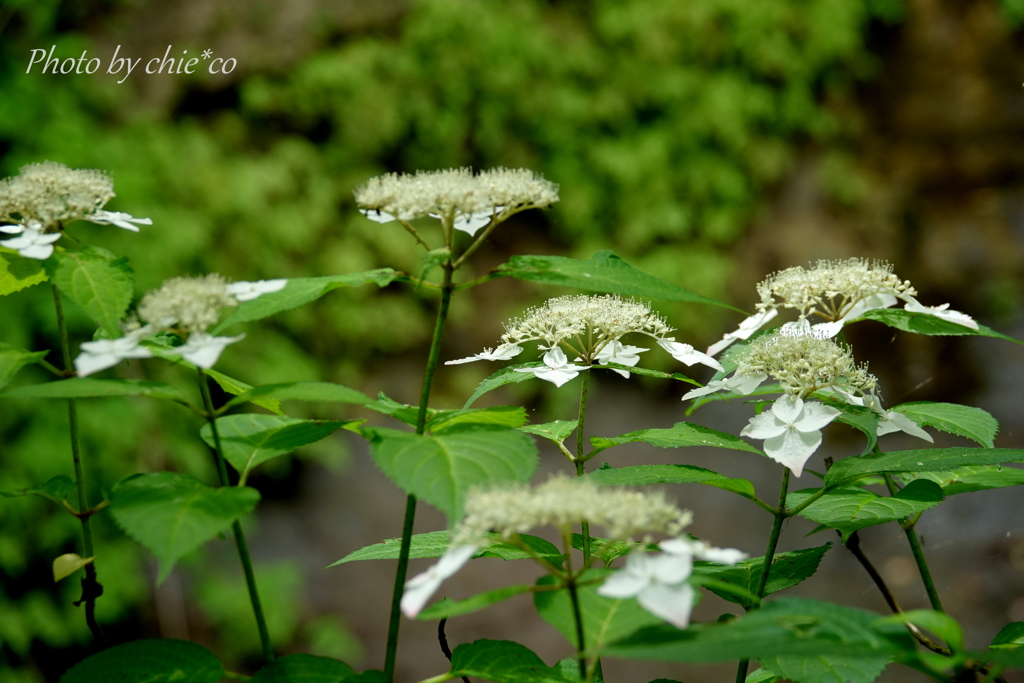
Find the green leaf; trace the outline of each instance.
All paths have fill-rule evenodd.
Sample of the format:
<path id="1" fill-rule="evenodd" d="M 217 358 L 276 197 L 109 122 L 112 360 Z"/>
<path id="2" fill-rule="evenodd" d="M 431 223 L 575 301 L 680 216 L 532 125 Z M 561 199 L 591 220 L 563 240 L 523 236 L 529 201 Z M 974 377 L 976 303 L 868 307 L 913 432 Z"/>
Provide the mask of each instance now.
<path id="1" fill-rule="evenodd" d="M 90 246 L 80 251 L 58 251 L 45 264 L 51 278 L 63 294 L 85 309 L 97 324 L 111 336 L 122 336 L 119 324 L 126 312 L 132 298 L 134 286 L 133 273 L 127 258 L 118 258 L 110 252 L 98 247 Z"/>
<path id="2" fill-rule="evenodd" d="M 451 525 L 461 520 L 465 494 L 469 488 L 502 482 L 527 482 L 535 471 L 538 459 L 536 446 L 530 438 L 517 430 L 483 425 L 466 425 L 435 435 L 424 435 L 383 428 L 364 428 L 363 433 L 370 439 L 374 460 L 387 476 L 405 491 L 435 506 L 446 514 Z"/>
<path id="3" fill-rule="evenodd" d="M 32 352 L 18 348 L 8 344 L 0 343 L 0 388 L 6 386 L 19 370 L 26 365 L 35 363 L 44 358 L 49 353 L 45 351 Z"/>
<path id="4" fill-rule="evenodd" d="M 433 269 L 448 261 L 451 257 L 452 253 L 448 247 L 441 247 L 421 254 L 421 260 L 423 268 L 420 278 L 421 280 L 426 279 Z M 419 284 L 417 284 L 417 289 L 419 288 Z"/>
<path id="5" fill-rule="evenodd" d="M 634 598 L 620 599 L 609 598 L 597 594 L 598 583 L 578 587 L 577 591 L 587 649 L 597 648 L 626 636 L 645 626 L 663 623 L 661 619 L 642 609 Z M 534 594 L 534 604 L 540 616 L 555 628 L 575 647 L 576 643 L 576 623 L 568 589 L 540 591 Z M 582 581 L 608 576 L 614 572 L 609 569 L 593 569 L 584 573 Z M 558 580 L 554 576 L 542 576 L 537 583 L 538 587 L 550 587 L 558 584 Z"/>
<path id="6" fill-rule="evenodd" d="M 660 549 L 656 543 L 624 542 L 594 536 L 590 536 L 592 554 L 603 562 L 606 567 L 616 559 L 623 557 L 636 550 L 642 550 L 648 552 L 658 552 Z M 584 539 L 581 534 L 573 533 L 571 538 L 572 547 L 582 551 L 584 547 Z"/>
<path id="7" fill-rule="evenodd" d="M 765 657 L 760 660 L 765 667 L 776 673 L 782 678 L 795 683 L 873 683 L 891 661 L 891 656 L 872 657 L 868 656 L 845 656 L 840 654 L 810 656 L 787 656 Z"/>
<path id="8" fill-rule="evenodd" d="M 224 531 L 236 520 L 252 511 L 260 497 L 255 489 L 244 487 L 214 488 L 185 475 L 169 472 L 132 475 L 118 483 L 113 490 L 111 512 L 120 527 L 157 556 L 161 569 L 158 581 L 163 582 L 177 559 Z"/>
<path id="9" fill-rule="evenodd" d="M 344 679 L 345 683 L 390 683 L 388 678 L 381 670 L 366 670 L 348 678 Z"/>
<path id="10" fill-rule="evenodd" d="M 874 411 L 869 408 L 855 406 L 833 399 L 828 399 L 823 402 L 832 407 L 842 411 L 835 421 L 848 425 L 862 432 L 868 441 L 862 453 L 872 453 L 877 445 L 878 418 Z"/>
<path id="11" fill-rule="evenodd" d="M 793 587 L 813 575 L 816 571 L 825 553 L 833 546 L 830 542 L 821 546 L 775 554 L 765 592 L 765 596 Z M 698 561 L 694 565 L 694 574 L 711 578 L 736 586 L 743 592 L 755 593 L 761 577 L 764 561 L 763 556 L 742 561 L 733 566 L 729 566 Z M 742 605 L 746 604 L 746 598 L 732 592 L 719 589 L 712 585 L 706 587 L 723 599 Z"/>
<path id="12" fill-rule="evenodd" d="M 681 484 L 692 483 L 708 485 L 732 492 L 751 500 L 756 499 L 755 490 L 752 483 L 745 479 L 733 479 L 706 469 L 694 466 L 666 464 L 664 465 L 643 465 L 618 468 L 599 469 L 585 475 L 587 479 L 599 485 L 630 486 L 640 486 L 652 484 Z"/>
<path id="13" fill-rule="evenodd" d="M 252 678 L 252 683 L 338 683 L 355 675 L 354 670 L 345 663 L 333 658 L 301 653 L 288 655 L 277 659 L 261 668 Z"/>
<path id="14" fill-rule="evenodd" d="M 827 473 L 824 480 L 825 486 L 832 486 L 870 474 L 909 472 L 937 472 L 953 470 L 966 466 L 994 465 L 1024 460 L 1024 450 L 1015 449 L 966 448 L 960 447 L 896 451 L 845 458 L 834 464 Z"/>
<path id="15" fill-rule="evenodd" d="M 883 623 L 909 623 L 929 631 L 943 640 L 954 654 L 963 652 L 965 647 L 963 630 L 956 620 L 944 613 L 925 609 L 920 609 L 894 614 L 879 621 Z"/>
<path id="16" fill-rule="evenodd" d="M 512 428 L 518 428 L 524 425 L 528 420 L 525 408 L 514 406 L 500 406 L 492 408 L 445 411 L 440 411 L 427 421 L 426 431 L 438 433 L 448 430 L 459 425 L 473 424 L 484 425 L 493 425 Z"/>
<path id="17" fill-rule="evenodd" d="M 44 483 L 30 488 L 15 490 L 0 490 L 0 497 L 18 497 L 28 495 L 37 495 L 54 501 L 58 503 L 62 502 L 75 487 L 76 485 L 74 481 L 65 475 L 57 475 Z"/>
<path id="18" fill-rule="evenodd" d="M 990 648 L 1017 648 L 1024 645 L 1024 622 L 1011 622 L 1002 628 L 990 644 Z"/>
<path id="19" fill-rule="evenodd" d="M 693 446 L 707 446 L 752 452 L 763 455 L 763 453 L 738 437 L 695 424 L 681 422 L 668 429 L 649 429 L 637 431 L 611 438 L 591 437 L 590 441 L 596 453 L 616 445 L 640 441 L 664 448 L 675 448 Z"/>
<path id="20" fill-rule="evenodd" d="M 227 393 L 237 396 L 241 395 L 251 390 L 252 386 L 217 371 L 210 369 L 203 369 L 203 372 L 217 383 L 220 388 Z M 277 415 L 284 415 L 280 408 L 280 401 L 272 398 L 254 398 L 250 401 L 255 405 L 262 407 Z M 221 411 L 227 410 L 227 405 L 221 408 Z"/>
<path id="21" fill-rule="evenodd" d="M 949 403 L 913 402 L 899 405 L 892 409 L 905 415 L 918 423 L 971 439 L 989 448 L 994 447 L 994 439 L 999 429 L 998 421 L 988 412 L 978 408 Z"/>
<path id="22" fill-rule="evenodd" d="M 555 667 L 567 681 L 585 683 L 585 678 L 580 675 L 578 659 L 572 658 L 566 658 L 558 661 Z M 593 674 L 593 679 L 591 683 L 604 683 L 603 672 L 600 658 L 596 663 L 596 669 Z M 679 683 L 662 679 L 660 683 Z M 651 683 L 659 683 L 657 680 Z"/>
<path id="23" fill-rule="evenodd" d="M 745 683 L 776 683 L 782 680 L 780 677 L 764 666 L 751 673 L 745 678 Z"/>
<path id="24" fill-rule="evenodd" d="M 389 267 L 359 273 L 307 278 L 293 278 L 279 291 L 264 294 L 255 299 L 243 303 L 226 319 L 213 329 L 212 334 L 218 334 L 233 325 L 257 320 L 307 304 L 340 287 L 359 286 L 371 282 L 382 288 L 396 279 L 398 273 Z"/>
<path id="25" fill-rule="evenodd" d="M 950 471 L 905 473 L 899 476 L 905 481 L 912 481 L 918 479 L 926 479 L 934 482 L 940 486 L 946 496 L 962 493 L 1001 488 L 1024 484 L 1024 469 L 1014 467 L 997 465 L 991 466 L 965 467 Z"/>
<path id="26" fill-rule="evenodd" d="M 524 382 L 535 378 L 534 373 L 520 372 L 516 370 L 520 368 L 541 367 L 544 363 L 530 362 L 506 367 L 496 372 L 481 382 L 464 405 L 464 409 L 468 408 L 481 396 L 504 385 Z"/>
<path id="27" fill-rule="evenodd" d="M 417 616 L 418 620 L 434 621 L 462 615 L 477 611 L 520 594 L 532 591 L 534 586 L 528 585 L 517 585 L 504 587 L 476 595 L 470 598 L 458 601 L 450 600 L 446 598 L 420 612 Z"/>
<path id="28" fill-rule="evenodd" d="M 566 683 L 558 669 L 547 667 L 540 658 L 526 647 L 510 641 L 484 640 L 457 646 L 452 654 L 451 673 L 456 677 L 464 676 L 477 678 L 498 683 Z"/>
<path id="29" fill-rule="evenodd" d="M 731 621 L 706 625 L 694 624 L 684 631 L 667 625 L 644 629 L 604 649 L 603 654 L 618 657 L 680 662 L 709 662 L 733 660 L 743 658 L 766 658 L 780 656 L 806 656 L 839 655 L 860 657 L 894 655 L 902 652 L 913 653 L 916 649 L 914 641 L 902 625 L 881 623 L 878 614 L 820 601 L 796 598 L 781 598 L 764 603 L 761 608 Z"/>
<path id="30" fill-rule="evenodd" d="M 540 436 L 544 438 L 555 442 L 560 443 L 577 428 L 578 420 L 563 421 L 559 420 L 553 422 L 541 424 L 527 425 L 520 427 L 520 431 Z"/>
<path id="31" fill-rule="evenodd" d="M 329 402 L 364 405 L 370 403 L 371 399 L 360 392 L 343 385 L 325 382 L 293 382 L 287 383 L 264 385 L 247 389 L 239 394 L 225 405 L 224 410 L 248 402 L 273 401 L 277 403 L 288 400 L 315 402 Z"/>
<path id="32" fill-rule="evenodd" d="M 60 683 L 147 683 L 218 683 L 225 673 L 222 665 L 215 655 L 203 646 L 188 641 L 168 639 L 144 639 L 130 642 L 107 648 L 71 667 L 60 679 Z"/>
<path id="33" fill-rule="evenodd" d="M 48 276 L 40 260 L 22 257 L 17 253 L 0 248 L 0 296 L 4 296 L 21 290 L 33 285 L 46 281 Z"/>
<path id="34" fill-rule="evenodd" d="M 941 503 L 944 497 L 942 490 L 936 483 L 925 480 L 917 480 L 909 484 L 894 496 L 882 496 L 859 487 L 846 487 L 832 490 L 801 511 L 799 515 L 841 532 L 844 543 L 853 532 L 863 528 L 904 518 L 934 507 Z M 808 489 L 790 494 L 787 500 L 787 506 L 796 507 L 820 489 Z"/>
<path id="35" fill-rule="evenodd" d="M 865 312 L 858 320 L 876 320 L 888 326 L 905 331 L 920 334 L 934 336 L 949 336 L 968 335 L 992 337 L 1002 339 L 1020 344 L 1024 344 L 1020 341 L 979 324 L 978 330 L 944 320 L 927 314 L 910 312 L 903 309 L 893 309 L 876 309 Z"/>
<path id="36" fill-rule="evenodd" d="M 668 373 L 661 371 L 635 366 L 628 366 L 612 362 L 608 362 L 593 366 L 596 369 L 606 368 L 625 371 L 633 374 L 663 379 L 671 379 L 680 381 L 700 387 L 704 385 L 680 373 Z"/>
<path id="37" fill-rule="evenodd" d="M 593 291 L 671 301 L 709 304 L 743 312 L 731 306 L 692 292 L 682 287 L 643 272 L 631 266 L 620 257 L 609 251 L 600 251 L 584 261 L 558 256 L 533 256 L 525 255 L 513 256 L 508 263 L 496 268 L 497 273 L 527 281 L 570 287 Z"/>
<path id="38" fill-rule="evenodd" d="M 449 538 L 447 530 L 412 535 L 409 558 L 413 559 L 441 557 L 448 548 Z M 390 560 L 399 558 L 401 538 L 393 538 L 357 550 L 329 566 L 330 567 L 357 560 Z M 474 557 L 493 557 L 507 560 L 532 558 L 530 554 L 515 545 L 502 542 L 498 534 L 491 534 L 492 543 L 479 551 Z M 547 561 L 558 566 L 563 562 L 562 553 L 551 543 L 541 538 L 525 534 L 519 534 L 520 540 Z"/>
<path id="39" fill-rule="evenodd" d="M 250 471 L 260 464 L 274 458 L 291 452 L 298 448 L 320 440 L 353 421 L 331 421 L 309 420 L 258 414 L 242 414 L 217 418 L 216 423 L 221 443 L 223 457 L 240 473 L 240 484 L 244 485 Z M 212 448 L 216 447 L 211 427 L 208 422 L 200 431 L 201 438 Z"/>
<path id="40" fill-rule="evenodd" d="M 0 392 L 1 398 L 47 398 L 51 399 L 92 398 L 123 396 L 143 396 L 187 404 L 187 398 L 181 391 L 172 385 L 157 381 L 113 378 L 105 379 L 80 378 L 69 379 L 19 387 Z"/>

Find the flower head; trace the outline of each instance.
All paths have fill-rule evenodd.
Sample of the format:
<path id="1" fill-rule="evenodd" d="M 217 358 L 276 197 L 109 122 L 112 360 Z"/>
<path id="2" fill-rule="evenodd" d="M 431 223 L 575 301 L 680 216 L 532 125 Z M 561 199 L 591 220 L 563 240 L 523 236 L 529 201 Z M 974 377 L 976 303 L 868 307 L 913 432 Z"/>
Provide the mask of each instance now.
<path id="1" fill-rule="evenodd" d="M 223 308 L 237 306 L 238 302 L 228 291 L 228 284 L 223 276 L 214 273 L 205 276 L 172 278 L 164 282 L 161 287 L 146 294 L 141 301 L 138 308 L 138 315 L 144 321 L 165 329 L 175 327 L 181 327 L 187 332 L 203 332 L 217 321 Z"/>
<path id="2" fill-rule="evenodd" d="M 521 318 L 514 319 L 505 325 L 506 331 L 497 350 L 493 353 L 489 350 L 471 357 L 450 361 L 445 364 L 464 363 L 482 359 L 491 360 L 506 360 L 522 351 L 521 343 L 538 340 L 540 349 L 545 349 L 544 362 L 547 367 L 517 369 L 523 372 L 530 372 L 559 386 L 592 365 L 613 363 L 633 367 L 639 362 L 639 354 L 650 350 L 622 343 L 620 338 L 633 332 L 650 337 L 677 359 L 687 364 L 702 363 L 721 370 L 722 366 L 712 358 L 666 336 L 673 330 L 660 315 L 652 311 L 649 304 L 615 295 L 576 295 L 552 298 L 540 306 L 529 309 Z M 583 362 L 583 366 L 571 365 L 562 349 L 575 354 L 574 362 Z M 613 368 L 616 373 L 628 378 L 630 371 Z"/>
<path id="3" fill-rule="evenodd" d="M 629 555 L 625 567 L 615 572 L 598 588 L 597 593 L 602 596 L 619 599 L 635 597 L 642 608 L 681 629 L 687 628 L 696 593 L 687 580 L 692 574 L 692 561 L 695 556 L 707 560 L 731 565 L 746 558 L 746 554 L 734 549 L 714 548 L 703 542 L 682 538 L 675 538 L 660 542 L 659 546 L 664 552 L 658 556 L 642 552 L 634 552 Z"/>
<path id="4" fill-rule="evenodd" d="M 411 174 L 388 174 L 373 178 L 355 190 L 356 203 L 367 217 L 381 223 L 430 216 L 450 221 L 453 228 L 473 235 L 492 220 L 498 222 L 518 211 L 531 208 L 545 208 L 558 200 L 558 186 L 527 169 L 496 168 L 474 175 L 469 168 L 461 168 Z"/>
<path id="5" fill-rule="evenodd" d="M 110 224 L 137 232 L 137 224 L 149 225 L 153 222 L 147 218 L 135 218 L 126 213 L 107 211 L 101 209 L 114 195 L 112 179 L 106 172 L 92 169 L 71 169 L 59 163 L 47 161 L 21 167 L 19 175 L 0 180 L 0 223 L 10 223 L 23 226 L 25 231 L 34 230 L 41 232 L 49 242 L 58 240 L 64 225 L 75 220 L 85 220 L 100 224 Z M 10 247 L 19 249 L 24 257 L 46 259 L 53 251 L 52 247 L 41 257 L 42 249 L 26 252 L 20 247 Z M 9 228 L 3 232 L 13 232 Z"/>
<path id="6" fill-rule="evenodd" d="M 668 501 L 664 494 L 597 486 L 586 480 L 556 476 L 533 488 L 523 485 L 470 491 L 465 503 L 466 516 L 453 534 L 453 544 L 487 545 L 489 532 L 496 532 L 505 538 L 542 526 L 551 525 L 563 531 L 585 519 L 592 525 L 604 527 L 607 537 L 614 540 L 627 541 L 657 533 L 678 536 L 691 519 L 691 514 Z"/>
<path id="7" fill-rule="evenodd" d="M 767 455 L 790 469 L 797 478 L 801 475 L 803 466 L 820 445 L 822 440 L 821 430 L 838 416 L 842 411 L 819 402 L 804 402 L 799 396 L 787 395 L 776 400 L 771 409 L 753 418 L 740 434 L 756 439 L 764 439 L 764 450 Z"/>

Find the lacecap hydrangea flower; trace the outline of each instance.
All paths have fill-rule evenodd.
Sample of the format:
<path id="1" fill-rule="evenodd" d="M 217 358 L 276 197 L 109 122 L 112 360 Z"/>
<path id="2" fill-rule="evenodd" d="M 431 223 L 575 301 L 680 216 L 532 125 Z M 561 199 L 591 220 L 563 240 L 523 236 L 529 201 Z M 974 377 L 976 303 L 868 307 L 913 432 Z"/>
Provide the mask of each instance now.
<path id="1" fill-rule="evenodd" d="M 85 376 L 114 365 L 127 358 L 146 358 L 154 356 L 150 349 L 139 344 L 144 338 L 160 332 L 172 332 L 185 339 L 185 344 L 163 351 L 165 355 L 180 356 L 197 366 L 208 370 L 213 366 L 226 346 L 242 339 L 244 335 L 225 337 L 211 335 L 206 330 L 217 322 L 223 309 L 284 288 L 288 281 L 284 279 L 229 283 L 219 273 L 196 277 L 178 277 L 167 280 L 158 288 L 147 293 L 142 299 L 137 310 L 137 316 L 124 325 L 125 336 L 111 340 L 99 340 L 81 344 L 82 352 L 74 361 L 78 376 Z"/>
<path id="2" fill-rule="evenodd" d="M 84 220 L 99 224 L 110 224 L 125 229 L 138 232 L 138 225 L 152 225 L 149 218 L 135 218 L 126 213 L 107 211 L 102 208 L 114 195 L 113 182 L 108 173 L 93 169 L 71 169 L 59 163 L 47 161 L 21 167 L 19 175 L 0 180 L 0 231 L 18 236 L 0 242 L 0 246 L 17 250 L 23 257 L 43 260 L 49 258 L 54 250 L 53 243 L 59 239 L 66 225 L 77 220 Z"/>
<path id="3" fill-rule="evenodd" d="M 923 306 L 916 299 L 917 292 L 908 280 L 900 280 L 894 273 L 891 265 L 883 261 L 858 258 L 844 260 L 820 260 L 809 268 L 796 266 L 771 274 L 756 287 L 762 300 L 756 305 L 757 313 L 741 322 L 737 330 L 726 335 L 707 350 L 710 355 L 715 355 L 737 340 L 747 339 L 776 316 L 780 308 L 796 310 L 798 322 L 786 324 L 798 328 L 812 327 L 811 317 L 825 321 L 813 325 L 814 331 L 828 338 L 835 336 L 845 324 L 858 318 L 868 311 L 892 307 L 902 300 L 906 311 L 929 315 L 977 330 L 978 324 L 966 314 L 948 309 L 950 304 L 934 307 Z"/>
<path id="4" fill-rule="evenodd" d="M 528 310 L 524 316 L 510 321 L 498 347 L 463 359 L 447 361 L 448 365 L 484 360 L 509 360 L 523 351 L 522 343 L 540 341 L 539 348 L 545 350 L 542 367 L 518 368 L 517 372 L 528 372 L 560 386 L 593 365 L 613 363 L 633 367 L 639 362 L 639 354 L 650 349 L 624 344 L 620 339 L 627 334 L 642 334 L 652 339 L 675 358 L 689 366 L 699 362 L 722 371 L 718 361 L 686 344 L 680 343 L 668 336 L 673 330 L 660 315 L 652 311 L 649 304 L 615 295 L 574 295 L 550 299 L 542 305 Z M 627 370 L 612 368 L 626 379 L 631 375 Z M 575 359 L 571 362 L 566 351 Z"/>
<path id="5" fill-rule="evenodd" d="M 626 566 L 607 579 L 598 592 L 609 597 L 637 597 L 643 608 L 683 629 L 687 624 L 695 593 L 688 583 L 694 557 L 731 564 L 747 557 L 739 551 L 714 548 L 682 535 L 693 515 L 668 501 L 663 494 L 597 486 L 585 480 L 556 476 L 534 488 L 524 485 L 472 491 L 467 495 L 465 519 L 452 533 L 452 542 L 446 554 L 429 570 L 408 580 L 401 604 L 405 615 L 415 617 L 444 580 L 451 577 L 483 547 L 490 544 L 493 532 L 506 541 L 541 526 L 553 526 L 566 536 L 582 519 L 605 529 L 607 538 L 617 541 L 649 541 L 651 534 L 663 534 L 674 537 L 660 543 L 664 554 L 648 556 L 638 552 L 630 555 Z"/>
<path id="6" fill-rule="evenodd" d="M 534 208 L 545 208 L 558 201 L 558 186 L 529 170 L 497 168 L 475 174 L 467 168 L 405 174 L 392 173 L 373 178 L 355 190 L 355 198 L 362 214 L 377 222 L 406 221 L 427 216 L 440 219 L 445 224 L 472 235 L 492 222 L 496 225 L 519 211 Z"/>
<path id="7" fill-rule="evenodd" d="M 690 391 L 682 398 L 686 399 L 726 390 L 748 395 L 770 377 L 779 382 L 785 395 L 774 402 L 772 408 L 753 418 L 740 434 L 765 441 L 764 450 L 768 456 L 789 468 L 796 476 L 800 476 L 803 466 L 820 445 L 822 438 L 821 430 L 842 412 L 820 402 L 806 400 L 810 395 L 823 390 L 851 397 L 869 392 L 876 386 L 876 378 L 867 371 L 866 366 L 856 363 L 849 348 L 835 343 L 822 335 L 780 328 L 776 333 L 761 336 L 748 345 L 736 358 L 737 366 L 731 376 L 710 382 L 707 386 Z"/>

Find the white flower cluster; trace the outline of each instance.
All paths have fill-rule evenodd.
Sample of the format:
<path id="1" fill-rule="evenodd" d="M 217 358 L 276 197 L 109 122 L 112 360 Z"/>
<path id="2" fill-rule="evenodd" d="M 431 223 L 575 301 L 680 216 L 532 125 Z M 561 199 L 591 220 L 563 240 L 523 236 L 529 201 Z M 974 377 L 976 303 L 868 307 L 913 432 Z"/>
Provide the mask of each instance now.
<path id="1" fill-rule="evenodd" d="M 555 476 L 534 488 L 524 485 L 472 491 L 468 494 L 465 505 L 466 516 L 453 533 L 453 545 L 486 545 L 488 533 L 495 532 L 506 538 L 543 526 L 553 526 L 564 532 L 583 520 L 604 528 L 606 537 L 614 540 L 631 541 L 656 533 L 677 537 L 692 519 L 691 512 L 680 509 L 660 492 L 654 493 L 596 486 L 585 479 L 572 479 L 562 476 Z"/>
<path id="2" fill-rule="evenodd" d="M 804 398 L 821 389 L 838 386 L 847 391 L 862 393 L 874 388 L 877 382 L 876 378 L 867 372 L 866 365 L 857 365 L 850 348 L 813 334 L 796 334 L 783 329 L 773 334 L 761 336 L 748 346 L 737 359 L 736 374 L 745 376 L 768 375 L 780 383 L 786 393 Z"/>
<path id="3" fill-rule="evenodd" d="M 24 257 L 42 260 L 47 259 L 54 251 L 53 243 L 60 238 L 64 225 L 75 220 L 85 220 L 100 224 L 112 224 L 125 229 L 138 232 L 136 224 L 151 225 L 152 221 L 147 218 L 137 219 L 125 213 L 106 211 L 101 208 L 114 196 L 112 179 L 105 172 L 92 169 L 71 169 L 59 163 L 47 161 L 21 167 L 19 175 L 0 180 L 0 231 L 18 236 L 0 242 L 3 247 L 16 250 Z"/>
<path id="4" fill-rule="evenodd" d="M 979 325 L 969 316 L 954 310 L 948 310 L 949 304 L 936 307 L 925 307 L 915 299 L 917 293 L 909 281 L 899 279 L 894 273 L 891 265 L 883 261 L 858 258 L 845 260 L 821 260 L 809 268 L 796 266 L 772 274 L 756 287 L 761 297 L 756 314 L 744 320 L 736 331 L 727 334 L 708 349 L 708 354 L 715 355 L 737 340 L 746 339 L 776 316 L 779 308 L 796 309 L 800 322 L 786 324 L 799 329 L 810 326 L 808 319 L 812 314 L 826 321 L 812 326 L 815 331 L 827 337 L 835 337 L 845 324 L 858 318 L 868 311 L 892 307 L 900 300 L 905 301 L 905 310 L 932 316 L 977 330 Z"/>
<path id="5" fill-rule="evenodd" d="M 451 222 L 454 228 L 473 235 L 493 220 L 498 223 L 521 209 L 544 208 L 558 201 L 558 186 L 528 169 L 508 169 L 500 167 L 475 174 L 468 168 L 401 174 L 392 173 L 373 178 L 355 190 L 356 202 L 362 213 L 372 220 L 382 223 L 398 220 L 406 221 L 425 216 L 430 216 Z"/>
<path id="6" fill-rule="evenodd" d="M 605 364 L 612 363 L 634 367 L 639 361 L 639 354 L 650 349 L 623 344 L 619 339 L 626 334 L 639 333 L 652 338 L 675 358 L 689 366 L 699 362 L 722 371 L 722 366 L 708 355 L 695 350 L 691 345 L 678 343 L 666 336 L 673 331 L 661 316 L 653 312 L 649 304 L 615 295 L 574 295 L 550 299 L 542 305 L 528 310 L 523 317 L 510 321 L 498 347 L 470 357 L 445 362 L 449 365 L 482 360 L 508 360 L 522 352 L 521 342 L 540 341 L 540 349 L 546 349 L 543 359 L 544 366 L 533 368 L 520 368 L 516 371 L 534 373 L 537 377 L 561 386 L 595 363 Z M 627 379 L 631 375 L 627 370 L 613 369 Z M 576 355 L 571 363 L 562 348 Z M 578 361 L 587 365 L 574 365 Z"/>
<path id="7" fill-rule="evenodd" d="M 217 321 L 223 308 L 235 306 L 264 294 L 281 290 L 288 282 L 284 279 L 228 283 L 219 273 L 204 276 L 171 278 L 159 288 L 148 292 L 140 302 L 137 313 L 144 325 L 134 318 L 125 324 L 125 336 L 117 339 L 81 343 L 82 352 L 75 360 L 76 373 L 82 377 L 113 366 L 126 358 L 148 358 L 153 356 L 152 350 L 139 344 L 146 337 L 164 331 L 171 331 L 186 338 L 186 342 L 168 353 L 172 355 L 179 355 L 197 366 L 208 369 L 213 366 L 226 346 L 242 339 L 244 335 L 233 337 L 217 337 L 208 333 L 207 329 Z"/>
<path id="8" fill-rule="evenodd" d="M 498 531 L 505 539 L 539 526 L 552 525 L 566 534 L 583 519 L 606 528 L 611 539 L 627 541 L 653 533 L 663 533 L 674 537 L 660 543 L 661 554 L 650 554 L 640 551 L 630 554 L 625 567 L 611 575 L 598 590 L 599 595 L 620 599 L 635 597 L 644 609 L 680 628 L 687 626 L 696 594 L 688 580 L 692 573 L 694 557 L 726 564 L 734 564 L 747 556 L 738 550 L 716 548 L 680 535 L 691 519 L 690 513 L 679 509 L 662 495 L 594 486 L 587 481 L 555 477 L 534 489 L 525 486 L 469 493 L 466 504 L 467 516 L 454 532 L 452 544 L 436 565 L 407 581 L 401 604 L 403 612 L 411 618 L 416 616 L 443 581 L 455 574 L 474 556 L 479 548 L 489 543 L 488 532 Z"/>

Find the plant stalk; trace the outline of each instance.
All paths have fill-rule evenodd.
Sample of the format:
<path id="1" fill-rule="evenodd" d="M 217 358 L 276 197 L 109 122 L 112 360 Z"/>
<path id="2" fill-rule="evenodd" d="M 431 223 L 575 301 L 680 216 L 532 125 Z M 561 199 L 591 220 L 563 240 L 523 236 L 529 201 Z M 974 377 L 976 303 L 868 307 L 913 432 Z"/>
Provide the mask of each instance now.
<path id="1" fill-rule="evenodd" d="M 250 600 L 257 624 L 264 656 L 268 663 L 274 661 L 275 657 L 266 620 L 259 595 L 250 555 L 240 522 L 236 520 L 232 525 L 237 551 L 242 565 Z M 217 425 L 211 396 L 206 375 L 201 368 L 197 368 L 198 380 L 208 420 L 215 443 L 214 453 L 220 484 L 223 488 L 230 485 Z"/>
<path id="2" fill-rule="evenodd" d="M 900 525 L 904 530 L 932 608 L 933 610 L 944 613 L 942 605 L 919 540 L 915 530 L 916 519 L 907 518 L 906 522 L 901 520 Z M 886 485 L 892 496 L 899 492 L 890 474 L 885 474 L 884 477 Z"/>
<path id="3" fill-rule="evenodd" d="M 579 406 L 576 440 L 576 456 L 574 461 L 576 465 L 576 474 L 579 478 L 584 475 L 585 460 L 584 449 L 584 429 L 587 405 L 590 370 L 582 370 L 582 375 Z M 581 534 L 583 542 L 583 568 L 589 567 L 591 562 L 591 538 L 589 534 L 589 524 L 588 520 L 581 520 Z"/>
<path id="4" fill-rule="evenodd" d="M 77 407 L 75 399 L 68 399 L 69 429 L 78 500 L 78 509 L 81 513 L 90 509 L 80 447 Z M 82 581 L 82 598 L 74 604 L 85 603 L 86 621 L 94 637 L 105 645 L 105 637 L 95 618 L 95 600 L 104 592 L 96 577 L 95 560 L 85 566 L 85 576 Z M 50 283 L 54 300 L 65 375 L 69 373 L 74 376 L 69 339 L 60 293 L 56 285 Z M 78 516 L 82 527 L 84 557 L 95 557 L 90 518 L 90 514 Z"/>
<path id="5" fill-rule="evenodd" d="M 394 674 L 401 616 L 401 601 L 407 576 L 412 533 L 415 519 L 417 500 L 414 495 L 408 494 L 407 499 L 401 539 L 400 553 L 396 570 L 389 620 L 384 671 L 386 680 L 390 683 L 394 678 Z M 441 342 L 450 305 L 453 288 L 452 281 L 454 269 L 450 261 L 442 265 L 444 273 L 441 288 L 441 298 L 421 390 L 416 430 L 416 434 L 424 434 L 426 425 L 429 399 L 434 375 L 438 364 Z"/>
<path id="6" fill-rule="evenodd" d="M 784 469 L 780 491 L 779 502 L 775 512 L 775 519 L 763 560 L 762 571 L 758 584 L 756 595 L 759 600 L 764 597 L 774 557 L 780 536 L 783 523 L 787 516 L 786 511 L 786 502 L 791 472 L 788 467 Z M 745 681 L 749 664 L 749 659 L 742 659 L 739 663 L 736 678 L 736 683 L 741 683 Z M 758 605 L 751 604 L 746 610 L 757 609 Z"/>

